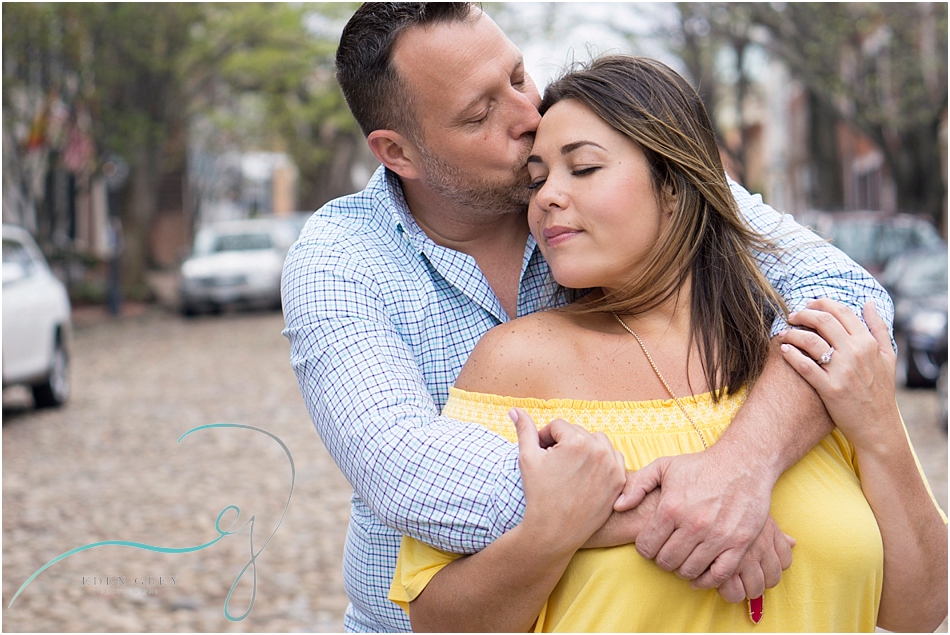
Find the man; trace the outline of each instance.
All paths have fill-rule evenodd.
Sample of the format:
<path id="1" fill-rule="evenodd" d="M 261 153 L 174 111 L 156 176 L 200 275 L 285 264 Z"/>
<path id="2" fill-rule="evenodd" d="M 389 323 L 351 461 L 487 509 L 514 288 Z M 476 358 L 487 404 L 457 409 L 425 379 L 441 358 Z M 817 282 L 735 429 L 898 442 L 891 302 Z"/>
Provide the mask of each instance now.
<path id="1" fill-rule="evenodd" d="M 401 532 L 456 553 L 474 553 L 517 524 L 525 508 L 516 448 L 475 425 L 443 419 L 438 415 L 452 384 L 477 339 L 491 327 L 548 305 L 547 268 L 526 225 L 525 162 L 538 121 L 539 93 L 527 75 L 519 51 L 481 10 L 468 4 L 377 3 L 361 6 L 345 28 L 337 55 L 338 77 L 349 104 L 381 166 L 364 191 L 329 203 L 314 215 L 286 260 L 283 285 L 284 308 L 293 365 L 314 425 L 355 491 L 345 553 L 344 580 L 351 602 L 344 624 L 351 631 L 409 631 L 406 616 L 386 599 Z M 727 433 L 709 451 L 661 462 L 628 480 L 627 494 L 634 498 L 661 482 L 657 511 L 637 542 L 641 554 L 707 588 L 730 581 L 749 545 L 764 538 L 771 489 L 779 475 L 829 432 L 832 426 L 817 397 L 776 354 Z M 870 276 L 838 252 L 735 185 L 737 202 L 752 224 L 792 250 L 788 257 L 760 256 L 762 269 L 794 310 L 813 297 L 830 296 L 858 310 L 871 297 L 890 316 L 891 302 Z M 584 496 L 571 485 L 571 466 L 584 461 L 595 470 L 599 460 L 593 448 L 577 447 L 560 471 L 565 496 Z M 763 580 L 741 580 L 742 587 L 763 588 Z"/>

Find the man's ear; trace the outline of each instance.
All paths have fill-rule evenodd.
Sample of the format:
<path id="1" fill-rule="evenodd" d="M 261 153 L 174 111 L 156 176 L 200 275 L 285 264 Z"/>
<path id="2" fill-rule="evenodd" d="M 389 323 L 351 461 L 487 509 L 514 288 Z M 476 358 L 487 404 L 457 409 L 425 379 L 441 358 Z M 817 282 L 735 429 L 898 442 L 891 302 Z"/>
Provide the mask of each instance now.
<path id="1" fill-rule="evenodd" d="M 407 179 L 420 179 L 420 171 L 418 167 L 418 152 L 414 144 L 401 134 L 391 130 L 375 130 L 368 135 L 367 140 L 370 149 L 381 163 L 401 177 Z"/>

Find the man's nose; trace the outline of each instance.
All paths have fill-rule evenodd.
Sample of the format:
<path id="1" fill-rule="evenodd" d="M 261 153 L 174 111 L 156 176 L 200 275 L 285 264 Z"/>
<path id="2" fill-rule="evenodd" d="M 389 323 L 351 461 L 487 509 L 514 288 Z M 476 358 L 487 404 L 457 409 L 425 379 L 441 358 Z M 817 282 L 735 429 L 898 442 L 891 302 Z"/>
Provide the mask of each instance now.
<path id="1" fill-rule="evenodd" d="M 527 135 L 533 135 L 537 128 L 541 118 L 536 105 L 528 94 L 519 92 L 516 97 L 515 124 L 512 130 L 512 135 L 515 139 Z"/>

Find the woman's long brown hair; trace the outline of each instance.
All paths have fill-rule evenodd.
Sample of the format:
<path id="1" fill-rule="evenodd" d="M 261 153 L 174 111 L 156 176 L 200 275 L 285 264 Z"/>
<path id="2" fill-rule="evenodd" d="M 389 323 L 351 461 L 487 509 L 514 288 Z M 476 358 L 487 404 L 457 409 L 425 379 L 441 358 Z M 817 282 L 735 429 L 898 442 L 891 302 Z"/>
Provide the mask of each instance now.
<path id="1" fill-rule="evenodd" d="M 650 58 L 627 56 L 606 56 L 575 68 L 547 88 L 540 109 L 542 115 L 558 101 L 575 100 L 587 106 L 607 123 L 639 145 L 651 167 L 654 190 L 661 209 L 670 214 L 669 221 L 638 275 L 624 287 L 593 301 L 569 306 L 565 310 L 582 313 L 614 312 L 634 316 L 654 309 L 679 293 L 688 278 L 690 282 L 690 345 L 697 344 L 707 382 L 717 401 L 728 390 L 752 384 L 762 371 L 768 355 L 771 323 L 777 313 L 788 313 L 783 300 L 761 273 L 752 254 L 753 250 L 776 252 L 775 245 L 747 226 L 735 203 L 721 162 L 716 137 L 702 101 L 685 80 L 666 65 Z"/>

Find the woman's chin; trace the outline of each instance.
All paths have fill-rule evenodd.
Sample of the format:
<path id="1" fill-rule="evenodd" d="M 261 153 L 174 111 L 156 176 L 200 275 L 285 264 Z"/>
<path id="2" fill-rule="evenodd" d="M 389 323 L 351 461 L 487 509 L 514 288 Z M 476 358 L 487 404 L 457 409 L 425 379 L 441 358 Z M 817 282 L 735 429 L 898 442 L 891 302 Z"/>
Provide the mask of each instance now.
<path id="1" fill-rule="evenodd" d="M 570 277 L 559 276 L 553 276 L 555 281 L 562 287 L 567 289 L 578 290 L 591 288 L 591 287 L 578 284 L 576 280 Z"/>
<path id="2" fill-rule="evenodd" d="M 581 290 L 596 288 L 603 286 L 603 276 L 593 276 L 579 272 L 571 271 L 566 272 L 562 271 L 552 270 L 552 277 L 560 286 L 568 289 Z"/>

